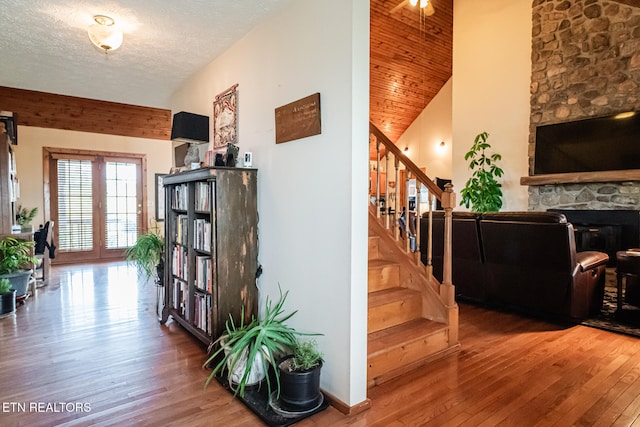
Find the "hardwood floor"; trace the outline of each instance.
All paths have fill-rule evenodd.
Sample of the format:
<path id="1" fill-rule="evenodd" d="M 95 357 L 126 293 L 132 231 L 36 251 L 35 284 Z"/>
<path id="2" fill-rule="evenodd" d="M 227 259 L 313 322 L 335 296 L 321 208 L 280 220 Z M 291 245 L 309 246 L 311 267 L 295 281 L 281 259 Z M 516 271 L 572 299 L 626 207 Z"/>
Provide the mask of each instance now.
<path id="1" fill-rule="evenodd" d="M 202 388 L 208 372 L 200 367 L 205 353 L 203 346 L 170 320 L 165 327 L 157 323 L 155 312 L 156 287 L 138 282 L 135 270 L 122 262 L 86 266 L 53 267 L 51 283 L 18 308 L 16 316 L 0 319 L 0 426 L 249 426 L 262 425 L 259 419 L 217 384 Z M 369 390 L 373 408 L 357 416 L 347 417 L 332 408 L 302 422 L 299 426 L 387 426 L 452 425 L 491 426 L 640 425 L 640 340 L 582 326 L 565 327 L 463 304 L 460 308 L 460 352 L 431 363 L 407 376 Z"/>

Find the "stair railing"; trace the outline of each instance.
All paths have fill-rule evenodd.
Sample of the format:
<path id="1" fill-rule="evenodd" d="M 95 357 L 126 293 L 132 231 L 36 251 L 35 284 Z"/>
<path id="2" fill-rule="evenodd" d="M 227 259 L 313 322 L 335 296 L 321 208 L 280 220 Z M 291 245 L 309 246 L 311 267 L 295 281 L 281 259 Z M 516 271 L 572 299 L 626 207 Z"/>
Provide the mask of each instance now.
<path id="1" fill-rule="evenodd" d="M 433 198 L 440 200 L 444 213 L 444 233 L 443 280 L 440 286 L 440 297 L 447 306 L 453 306 L 455 302 L 455 294 L 452 282 L 452 270 L 451 266 L 452 254 L 452 212 L 455 205 L 455 195 L 452 184 L 446 184 L 444 192 L 432 180 L 374 125 L 370 121 L 370 137 L 375 139 L 376 153 L 376 178 L 375 199 L 376 215 L 379 219 L 384 212 L 386 216 L 384 223 L 388 231 L 393 226 L 393 235 L 397 241 L 401 240 L 397 220 L 400 200 L 398 196 L 399 184 L 399 170 L 403 167 L 405 171 L 405 190 L 406 197 L 403 201 L 405 208 L 405 237 L 404 248 L 407 253 L 420 252 L 420 229 L 421 189 L 424 185 L 428 191 L 427 263 L 426 267 L 428 275 L 432 275 L 432 246 Z M 389 198 L 390 192 L 389 170 L 390 156 L 393 156 L 395 183 L 395 194 L 392 210 Z M 411 197 L 415 197 L 416 220 L 415 233 L 415 245 L 411 245 L 410 234 L 412 219 L 409 209 Z M 381 157 L 384 157 L 385 183 L 385 204 L 381 205 Z M 410 184 L 412 178 L 416 180 L 415 191 Z M 416 262 L 421 262 L 419 255 Z M 384 145 L 384 152 L 380 149 Z M 391 219 L 394 215 L 393 224 Z"/>

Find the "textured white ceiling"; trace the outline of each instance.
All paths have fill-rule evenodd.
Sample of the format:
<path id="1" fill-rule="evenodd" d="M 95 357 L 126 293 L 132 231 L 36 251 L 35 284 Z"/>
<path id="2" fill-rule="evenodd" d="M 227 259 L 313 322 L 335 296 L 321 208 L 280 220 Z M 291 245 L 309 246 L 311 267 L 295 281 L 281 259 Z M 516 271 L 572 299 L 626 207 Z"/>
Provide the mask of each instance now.
<path id="1" fill-rule="evenodd" d="M 196 71 L 208 63 L 266 18 L 291 0 L 120 0 L 104 1 L 76 0 L 0 0 L 0 86 L 4 86 L 167 109 L 170 95 Z M 108 55 L 103 54 L 90 43 L 86 31 L 97 13 L 111 16 L 124 29 L 123 47 Z"/>

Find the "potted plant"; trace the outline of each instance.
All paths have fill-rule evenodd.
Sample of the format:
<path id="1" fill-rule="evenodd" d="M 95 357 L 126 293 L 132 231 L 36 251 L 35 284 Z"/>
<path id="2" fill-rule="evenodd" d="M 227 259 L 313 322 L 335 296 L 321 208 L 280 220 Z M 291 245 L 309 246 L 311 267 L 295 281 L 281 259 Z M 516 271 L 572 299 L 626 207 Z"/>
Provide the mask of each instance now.
<path id="1" fill-rule="evenodd" d="M 125 257 L 128 262 L 133 262 L 141 273 L 148 279 L 154 278 L 156 282 L 161 286 L 164 272 L 164 240 L 157 227 L 139 236 L 133 246 L 130 247 L 125 250 Z"/>
<path id="2" fill-rule="evenodd" d="M 16 214 L 16 223 L 20 225 L 22 232 L 33 232 L 33 226 L 29 224 L 35 217 L 39 209 L 36 207 L 30 209 L 20 206 L 19 205 Z"/>
<path id="3" fill-rule="evenodd" d="M 209 350 L 216 349 L 205 362 L 203 366 L 215 365 L 206 382 L 205 387 L 216 376 L 226 372 L 230 388 L 234 391 L 234 395 L 244 396 L 246 386 L 258 383 L 266 378 L 269 394 L 273 393 L 272 381 L 268 373 L 271 366 L 275 374 L 277 396 L 280 396 L 280 381 L 277 368 L 277 361 L 284 355 L 288 353 L 297 346 L 296 336 L 305 335 L 286 325 L 286 321 L 292 317 L 297 311 L 285 314 L 283 308 L 288 292 L 283 294 L 280 290 L 280 297 L 275 306 L 267 296 L 264 316 L 259 320 L 252 316 L 251 321 L 244 323 L 244 309 L 243 309 L 240 323 L 236 324 L 231 316 L 226 323 L 226 331 L 210 345 Z"/>
<path id="4" fill-rule="evenodd" d="M 301 412 L 309 410 L 315 407 L 322 402 L 322 395 L 320 392 L 320 375 L 323 364 L 323 355 L 317 350 L 317 343 L 314 339 L 309 341 L 298 341 L 293 349 L 293 354 L 281 359 L 278 366 L 281 390 L 279 399 L 280 406 L 288 411 L 297 412 Z"/>
<path id="5" fill-rule="evenodd" d="M 0 241 L 0 279 L 5 278 L 9 280 L 11 286 L 16 292 L 16 298 L 26 294 L 28 284 L 32 273 L 31 266 L 38 263 L 38 259 L 31 255 L 35 242 L 10 237 L 6 237 Z"/>
<path id="6" fill-rule="evenodd" d="M 473 172 L 471 178 L 466 182 L 465 186 L 461 191 L 461 200 L 460 205 L 463 205 L 475 212 L 493 212 L 498 211 L 502 206 L 502 197 L 501 184 L 497 182 L 496 177 L 501 177 L 503 174 L 503 170 L 495 164 L 501 159 L 501 155 L 496 153 L 488 155 L 484 152 L 492 146 L 486 142 L 489 135 L 486 131 L 477 135 L 471 148 L 465 155 L 465 161 L 471 159 L 469 167 Z"/>
<path id="7" fill-rule="evenodd" d="M 0 281 L 0 317 L 4 317 L 9 314 L 13 313 L 15 311 L 16 307 L 15 297 L 16 293 L 15 289 L 12 289 L 9 280 L 6 278 L 2 278 Z"/>

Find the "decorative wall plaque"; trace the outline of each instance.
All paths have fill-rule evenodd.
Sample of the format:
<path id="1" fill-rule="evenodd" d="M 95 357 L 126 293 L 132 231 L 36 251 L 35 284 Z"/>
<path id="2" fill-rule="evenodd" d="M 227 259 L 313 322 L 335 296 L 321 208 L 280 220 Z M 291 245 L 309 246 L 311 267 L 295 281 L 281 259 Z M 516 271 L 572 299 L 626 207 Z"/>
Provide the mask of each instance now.
<path id="1" fill-rule="evenodd" d="M 237 133 L 237 91 L 238 83 L 216 96 L 213 105 L 213 127 L 214 149 L 226 147 L 228 143 L 234 144 L 238 144 Z"/>
<path id="2" fill-rule="evenodd" d="M 321 120 L 320 97 L 319 93 L 314 94 L 275 109 L 275 117 L 276 139 L 277 144 L 286 142 L 314 135 L 321 134 Z"/>

